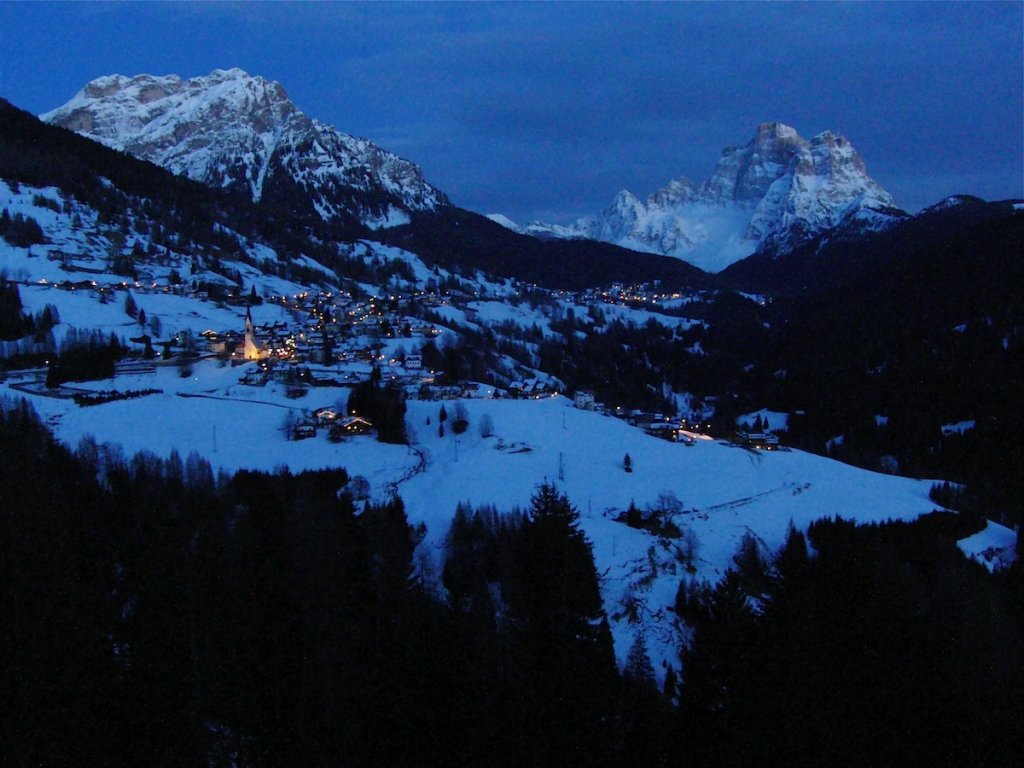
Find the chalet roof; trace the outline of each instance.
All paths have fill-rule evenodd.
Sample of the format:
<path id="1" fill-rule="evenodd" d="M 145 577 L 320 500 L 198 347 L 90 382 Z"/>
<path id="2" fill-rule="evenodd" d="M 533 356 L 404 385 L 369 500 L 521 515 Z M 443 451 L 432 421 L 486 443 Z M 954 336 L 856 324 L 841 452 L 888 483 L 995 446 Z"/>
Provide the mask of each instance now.
<path id="1" fill-rule="evenodd" d="M 360 416 L 348 416 L 335 422 L 343 428 L 347 428 L 356 425 L 363 425 L 367 427 L 372 427 L 372 422 Z"/>

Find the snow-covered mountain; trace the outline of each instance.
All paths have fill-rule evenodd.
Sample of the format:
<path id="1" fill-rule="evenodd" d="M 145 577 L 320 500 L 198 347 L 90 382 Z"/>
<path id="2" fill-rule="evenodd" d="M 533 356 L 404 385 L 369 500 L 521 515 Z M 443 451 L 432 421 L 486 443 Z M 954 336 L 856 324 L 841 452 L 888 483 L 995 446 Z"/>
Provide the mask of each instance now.
<path id="1" fill-rule="evenodd" d="M 408 222 L 408 212 L 433 209 L 448 202 L 444 194 L 426 181 L 419 167 L 363 139 L 350 136 L 305 115 L 291 101 L 281 85 L 235 68 L 185 80 L 175 75 L 106 76 L 91 81 L 66 104 L 41 116 L 45 121 L 68 128 L 97 141 L 212 186 L 242 188 L 254 201 L 285 202 L 291 209 L 301 206 L 325 219 L 354 217 L 374 228 Z"/>
<path id="2" fill-rule="evenodd" d="M 679 257 L 713 273 L 759 250 L 784 251 L 816 235 L 852 223 L 863 229 L 876 229 L 903 215 L 888 192 L 867 175 L 864 162 L 847 139 L 827 131 L 805 141 L 793 128 L 779 123 L 763 123 L 747 145 L 724 149 L 712 177 L 697 186 L 685 178 L 674 179 L 643 201 L 627 190 L 621 191 L 607 208 L 595 216 L 581 218 L 571 228 L 532 224 L 518 231 L 560 237 L 582 237 L 614 243 L 631 249 Z"/>
<path id="3" fill-rule="evenodd" d="M 535 237 L 541 239 L 586 239 L 585 235 L 572 226 L 552 225 L 539 222 L 532 222 L 526 225 L 520 225 L 500 213 L 487 214 L 488 219 L 516 233 Z"/>

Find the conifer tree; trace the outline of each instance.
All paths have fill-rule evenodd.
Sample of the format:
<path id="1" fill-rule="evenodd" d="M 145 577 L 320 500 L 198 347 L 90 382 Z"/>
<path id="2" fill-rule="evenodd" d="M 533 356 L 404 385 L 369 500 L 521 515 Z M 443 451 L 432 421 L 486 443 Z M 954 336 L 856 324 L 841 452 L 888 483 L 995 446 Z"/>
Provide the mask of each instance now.
<path id="1" fill-rule="evenodd" d="M 654 673 L 647 647 L 644 633 L 640 630 L 636 635 L 627 656 L 624 672 L 625 677 L 635 682 L 652 686 L 654 685 Z"/>
<path id="2" fill-rule="evenodd" d="M 574 731 L 576 747 L 581 741 L 596 753 L 607 734 L 596 725 L 606 716 L 617 676 L 610 632 L 603 608 L 590 544 L 578 527 L 578 514 L 565 495 L 559 492 L 552 483 L 544 482 L 532 497 L 528 518 L 522 530 L 516 560 L 518 565 L 517 582 L 508 599 L 518 641 L 535 699 L 531 729 L 535 727 L 539 746 L 555 764 L 570 754 L 558 754 L 567 749 L 567 731 Z M 574 756 L 586 760 L 586 754 Z"/>

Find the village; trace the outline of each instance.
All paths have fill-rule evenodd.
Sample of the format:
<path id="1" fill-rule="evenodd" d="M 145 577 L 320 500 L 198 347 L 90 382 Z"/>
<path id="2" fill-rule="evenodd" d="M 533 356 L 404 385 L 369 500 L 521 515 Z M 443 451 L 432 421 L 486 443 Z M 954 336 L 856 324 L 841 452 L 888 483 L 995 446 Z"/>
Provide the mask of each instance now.
<path id="1" fill-rule="evenodd" d="M 451 329 L 429 320 L 448 308 L 473 321 L 478 317 L 473 304 L 481 294 L 467 290 L 396 292 L 383 296 L 360 296 L 344 290 L 307 290 L 296 294 L 258 297 L 254 289 L 247 293 L 217 291 L 215 286 L 173 281 L 144 283 L 140 281 L 100 284 L 93 280 L 52 282 L 41 280 L 33 286 L 93 295 L 100 303 L 144 303 L 147 296 L 175 296 L 214 304 L 237 313 L 244 309 L 243 327 L 209 328 L 202 331 L 178 330 L 160 340 L 160 322 L 152 318 L 131 341 L 143 348 L 118 365 L 118 373 L 142 372 L 138 365 L 179 364 L 212 358 L 241 369 L 238 384 L 260 388 L 274 381 L 284 386 L 289 397 L 299 399 L 316 387 L 354 387 L 378 373 L 382 381 L 400 389 L 407 400 L 455 400 L 477 398 L 539 399 L 567 393 L 560 380 L 541 374 L 511 381 L 502 387 L 452 379 L 443 371 L 425 367 L 421 350 L 426 343 L 436 340 Z M 655 437 L 689 446 L 710 438 L 711 425 L 696 418 L 678 417 L 597 402 L 593 392 L 581 390 L 571 393 L 576 408 L 619 418 Z M 550 291 L 531 286 L 526 289 L 554 301 L 571 301 L 581 305 L 632 306 L 685 304 L 686 296 L 662 293 L 657 283 L 632 286 L 616 285 L 576 292 Z M 332 440 L 373 432 L 373 423 L 364 416 L 343 413 L 344 409 L 333 405 L 304 411 L 291 430 L 290 439 L 306 439 L 325 431 Z M 741 429 L 729 437 L 739 446 L 756 450 L 778 450 L 779 437 L 767 430 Z M 251 309 L 261 303 L 281 308 L 275 320 L 255 322 Z"/>

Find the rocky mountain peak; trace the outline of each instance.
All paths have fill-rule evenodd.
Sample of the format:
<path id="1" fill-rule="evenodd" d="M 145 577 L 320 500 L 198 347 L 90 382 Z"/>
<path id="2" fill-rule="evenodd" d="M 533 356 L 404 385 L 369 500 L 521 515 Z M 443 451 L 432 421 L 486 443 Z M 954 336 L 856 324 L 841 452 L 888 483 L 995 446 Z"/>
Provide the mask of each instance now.
<path id="1" fill-rule="evenodd" d="M 91 81 L 65 105 L 41 116 L 43 120 L 75 131 L 114 148 L 163 166 L 176 173 L 213 186 L 242 188 L 256 201 L 308 201 L 309 212 L 326 220 L 339 218 L 375 227 L 404 223 L 410 212 L 448 204 L 445 195 L 425 181 L 419 167 L 362 139 L 345 134 L 306 116 L 290 100 L 282 84 L 234 68 L 213 70 L 209 75 L 187 79 L 174 75 L 110 75 Z"/>
<path id="2" fill-rule="evenodd" d="M 753 142 L 759 145 L 763 145 L 780 140 L 795 139 L 799 139 L 797 132 L 794 128 L 780 122 L 763 122 L 758 127 Z"/>
<path id="3" fill-rule="evenodd" d="M 705 199 L 721 203 L 756 204 L 767 192 L 772 183 L 784 173 L 795 154 L 808 143 L 790 126 L 776 122 L 766 122 L 759 126 L 753 138 L 744 146 L 725 149 L 711 178 L 702 185 L 701 194 Z"/>
<path id="4" fill-rule="evenodd" d="M 597 215 L 579 219 L 573 228 L 560 228 L 574 236 L 607 241 L 633 249 L 678 257 L 709 271 L 718 271 L 764 247 L 780 253 L 816 235 L 849 224 L 871 228 L 882 227 L 903 213 L 895 210 L 894 199 L 868 175 L 863 160 L 846 138 L 827 130 L 806 141 L 793 127 L 778 121 L 760 124 L 748 144 L 724 148 L 711 177 L 698 186 L 681 177 L 649 195 L 645 203 L 626 190 L 620 191 L 610 206 Z"/>

